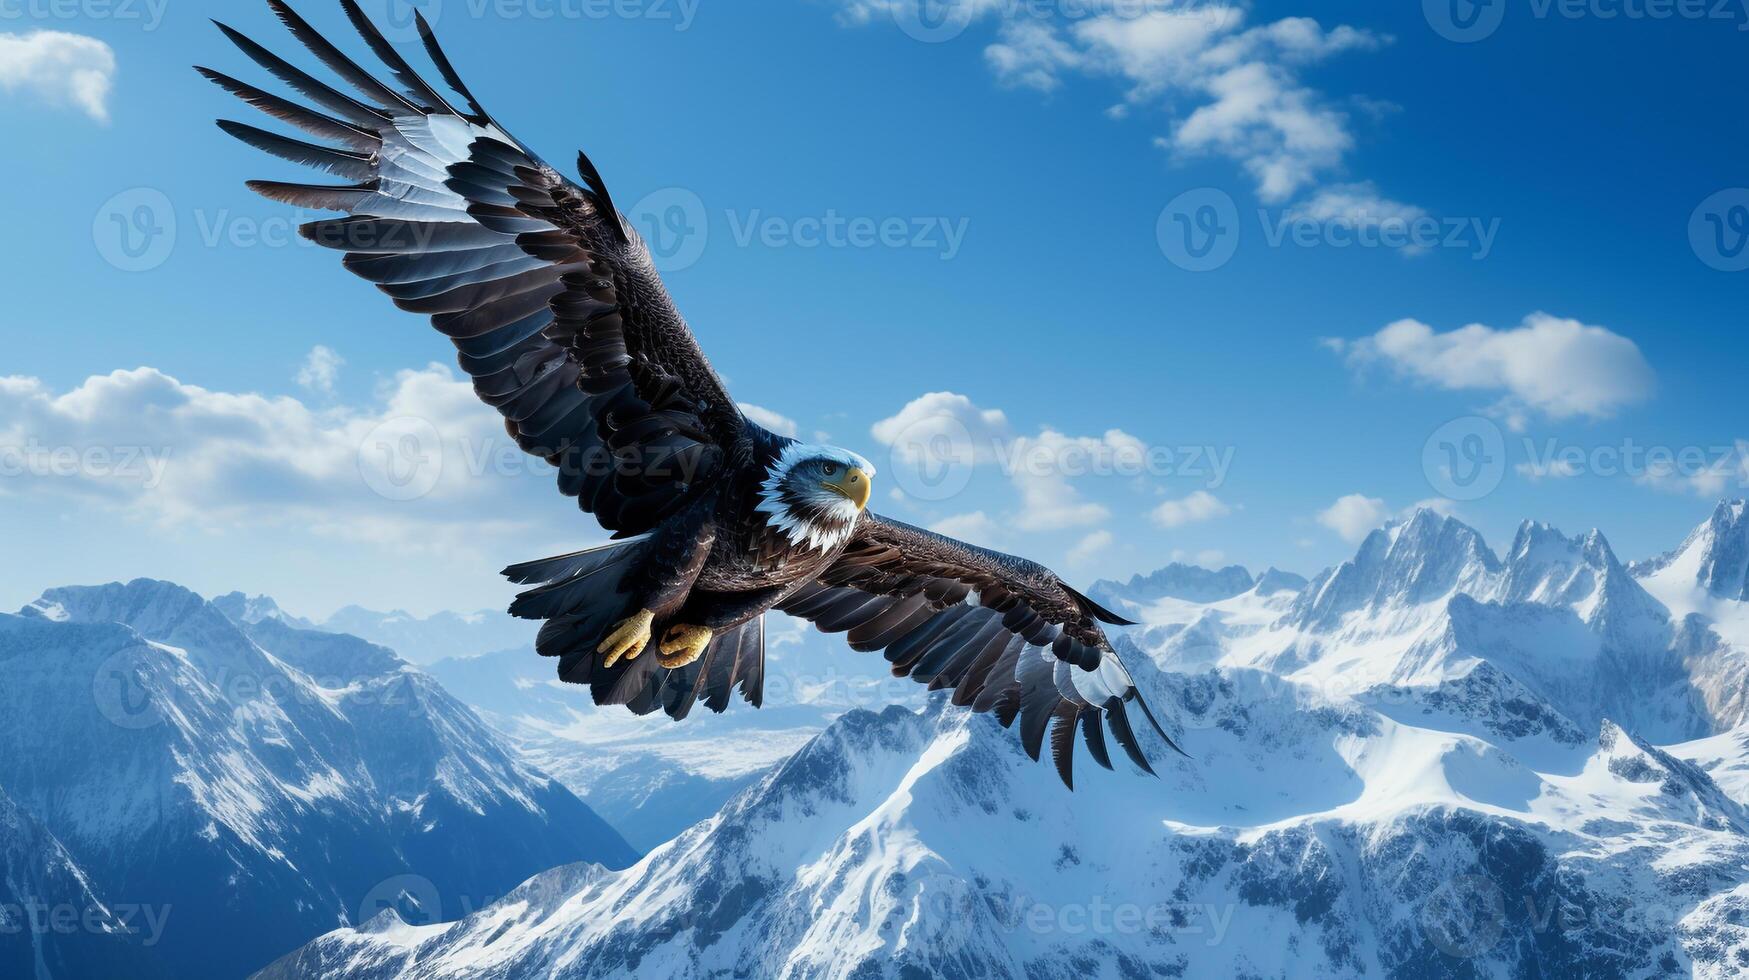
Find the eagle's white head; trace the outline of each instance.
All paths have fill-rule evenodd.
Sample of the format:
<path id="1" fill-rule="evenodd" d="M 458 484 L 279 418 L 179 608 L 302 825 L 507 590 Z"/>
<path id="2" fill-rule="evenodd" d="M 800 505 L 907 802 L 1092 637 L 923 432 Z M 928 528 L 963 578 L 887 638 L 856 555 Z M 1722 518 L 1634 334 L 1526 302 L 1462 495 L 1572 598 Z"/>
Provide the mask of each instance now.
<path id="1" fill-rule="evenodd" d="M 783 532 L 793 544 L 829 551 L 845 543 L 854 530 L 856 520 L 870 498 L 875 468 L 866 458 L 844 449 L 794 442 L 786 446 L 767 471 L 756 510 L 766 514 L 769 523 Z"/>

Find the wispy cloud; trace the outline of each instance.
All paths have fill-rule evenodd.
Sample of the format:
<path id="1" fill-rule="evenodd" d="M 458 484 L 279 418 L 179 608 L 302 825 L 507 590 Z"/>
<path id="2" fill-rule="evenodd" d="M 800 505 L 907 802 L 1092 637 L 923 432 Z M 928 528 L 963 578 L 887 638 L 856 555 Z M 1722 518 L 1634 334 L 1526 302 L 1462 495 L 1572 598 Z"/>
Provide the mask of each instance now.
<path id="1" fill-rule="evenodd" d="M 1088 534 L 1068 551 L 1068 561 L 1073 565 L 1086 564 L 1096 559 L 1109 550 L 1115 539 L 1114 535 L 1108 530 L 1101 529 Z"/>
<path id="2" fill-rule="evenodd" d="M 295 377 L 297 384 L 310 391 L 326 395 L 334 395 L 340 368 L 345 364 L 344 359 L 328 346 L 316 345 L 306 356 Z"/>
<path id="3" fill-rule="evenodd" d="M 1163 527 L 1172 528 L 1211 520 L 1231 514 L 1231 507 L 1207 491 L 1198 490 L 1181 499 L 1164 501 L 1151 512 L 1152 521 Z"/>
<path id="4" fill-rule="evenodd" d="M 1653 464 L 1635 478 L 1637 483 L 1662 491 L 1689 494 L 1705 499 L 1716 499 L 1729 496 L 1740 496 L 1749 483 L 1749 440 L 1738 439 L 1730 451 L 1718 453 L 1698 467 L 1684 467 L 1674 455 L 1668 460 Z"/>
<path id="5" fill-rule="evenodd" d="M 74 106 L 98 122 L 109 122 L 108 98 L 116 71 L 116 60 L 112 49 L 102 41 L 82 35 L 56 31 L 38 30 L 22 34 L 0 34 L 0 90 L 8 94 L 32 96 L 49 106 Z"/>
<path id="6" fill-rule="evenodd" d="M 983 20 L 995 23 L 995 35 L 982 54 L 1001 83 L 1044 91 L 1056 90 L 1073 74 L 1113 78 L 1121 82 L 1123 103 L 1107 112 L 1114 118 L 1129 118 L 1132 109 L 1154 107 L 1167 113 L 1171 128 L 1154 142 L 1177 154 L 1222 156 L 1237 162 L 1255 181 L 1259 195 L 1270 203 L 1283 203 L 1340 171 L 1355 143 L 1349 116 L 1337 102 L 1302 80 L 1304 68 L 1342 53 L 1375 50 L 1391 42 L 1387 36 L 1346 25 L 1326 28 L 1312 18 L 1293 17 L 1251 26 L 1245 9 L 1233 3 L 1116 5 L 1084 4 L 1084 12 L 991 0 L 976 0 L 953 7 L 952 15 L 967 26 Z M 907 22 L 906 0 L 843 0 L 848 23 Z"/>
<path id="7" fill-rule="evenodd" d="M 740 403 L 738 407 L 748 419 L 779 435 L 796 438 L 799 432 L 799 425 L 795 420 L 772 410 L 750 403 Z"/>
<path id="8" fill-rule="evenodd" d="M 1390 513 L 1384 500 L 1356 493 L 1341 497 L 1330 506 L 1319 513 L 1316 518 L 1318 523 L 1333 531 L 1345 541 L 1356 544 L 1385 521 Z"/>
<path id="9" fill-rule="evenodd" d="M 1430 217 L 1423 208 L 1386 198 L 1370 181 L 1330 186 L 1320 189 L 1313 196 L 1289 209 L 1288 216 L 1291 220 L 1359 229 L 1385 229 L 1405 231 Z M 1411 254 L 1425 251 L 1424 247 L 1409 245 L 1402 250 Z"/>

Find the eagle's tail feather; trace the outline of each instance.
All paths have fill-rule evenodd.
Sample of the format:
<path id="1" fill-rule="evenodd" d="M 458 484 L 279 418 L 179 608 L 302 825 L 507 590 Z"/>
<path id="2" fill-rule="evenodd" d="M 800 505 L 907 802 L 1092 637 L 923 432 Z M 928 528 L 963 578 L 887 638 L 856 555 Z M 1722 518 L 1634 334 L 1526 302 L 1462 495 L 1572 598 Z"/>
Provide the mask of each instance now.
<path id="1" fill-rule="evenodd" d="M 642 538 L 511 566 L 502 573 L 516 583 L 535 586 L 517 596 L 509 611 L 522 618 L 545 619 L 535 644 L 539 654 L 559 658 L 558 675 L 563 681 L 588 685 L 596 705 L 620 704 L 641 715 L 660 709 L 676 720 L 684 718 L 698 700 L 717 713 L 725 710 L 736 688 L 755 708 L 762 703 L 764 638 L 762 617 L 716 634 L 698 659 L 683 668 L 661 668 L 653 648 L 605 668 L 596 647 L 617 622 L 634 611 L 625 583 L 647 554 Z M 670 624 L 660 620 L 653 625 L 651 648 Z"/>

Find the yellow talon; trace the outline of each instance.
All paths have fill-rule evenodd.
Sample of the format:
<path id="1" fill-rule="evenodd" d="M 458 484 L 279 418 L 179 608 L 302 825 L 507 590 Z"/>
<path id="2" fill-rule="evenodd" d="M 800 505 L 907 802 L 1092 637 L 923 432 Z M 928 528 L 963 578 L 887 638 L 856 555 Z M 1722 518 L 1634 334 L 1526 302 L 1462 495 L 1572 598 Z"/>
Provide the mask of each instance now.
<path id="1" fill-rule="evenodd" d="M 650 642 L 654 615 L 649 609 L 641 611 L 619 622 L 606 638 L 598 646 L 598 653 L 604 654 L 603 667 L 610 668 L 623 657 L 628 661 L 635 660 Z"/>
<path id="2" fill-rule="evenodd" d="M 675 625 L 666 632 L 659 647 L 658 662 L 662 667 L 672 669 L 687 666 L 699 658 L 711 641 L 713 634 L 711 630 L 702 626 Z"/>

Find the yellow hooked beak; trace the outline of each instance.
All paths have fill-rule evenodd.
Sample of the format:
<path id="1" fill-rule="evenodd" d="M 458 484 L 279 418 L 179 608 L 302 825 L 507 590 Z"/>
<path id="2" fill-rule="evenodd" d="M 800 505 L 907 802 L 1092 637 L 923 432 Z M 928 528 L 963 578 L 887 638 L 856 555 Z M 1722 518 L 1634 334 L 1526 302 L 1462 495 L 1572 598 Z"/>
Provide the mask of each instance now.
<path id="1" fill-rule="evenodd" d="M 872 480 L 865 471 L 857 467 L 850 467 L 839 479 L 824 481 L 824 486 L 835 491 L 855 504 L 859 511 L 864 509 L 872 493 Z"/>

